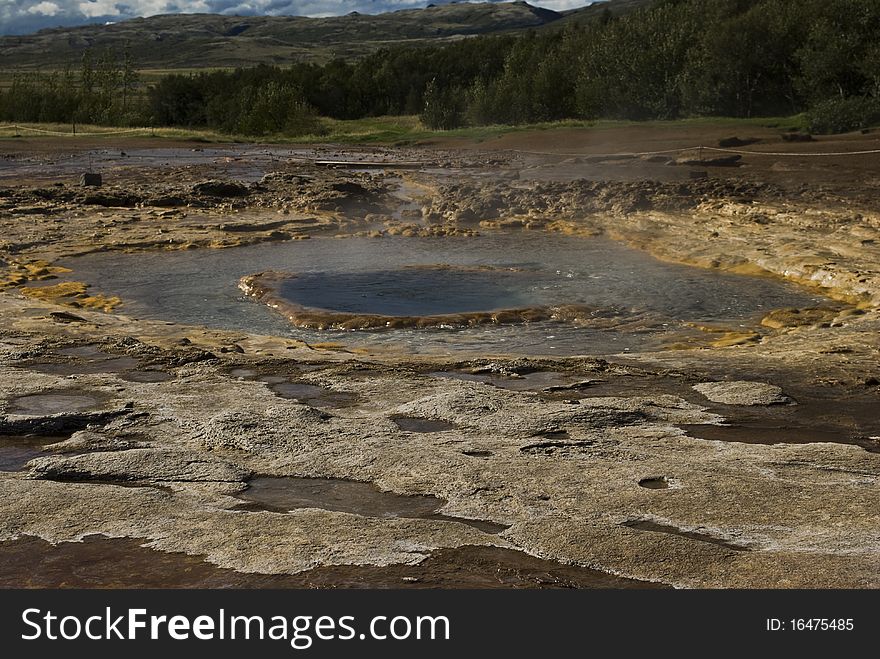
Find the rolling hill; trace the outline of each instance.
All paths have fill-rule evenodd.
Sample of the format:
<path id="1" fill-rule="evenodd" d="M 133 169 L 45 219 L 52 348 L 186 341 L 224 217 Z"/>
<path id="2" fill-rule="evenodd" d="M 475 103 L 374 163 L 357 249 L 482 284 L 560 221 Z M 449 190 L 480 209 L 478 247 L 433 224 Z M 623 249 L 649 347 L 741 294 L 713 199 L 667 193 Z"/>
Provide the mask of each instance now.
<path id="1" fill-rule="evenodd" d="M 645 4 L 651 0 L 612 0 L 565 12 L 557 12 L 520 2 L 502 3 L 459 3 L 373 15 L 352 14 L 337 17 L 315 18 L 288 16 L 268 16 L 244 17 L 207 14 L 173 14 L 134 19 L 113 24 L 42 30 L 32 35 L 0 37 L 0 61 L 4 70 L 56 69 L 78 62 L 83 50 L 111 48 L 120 51 L 127 47 L 142 69 L 185 69 L 248 66 L 262 63 L 282 65 L 297 60 L 326 61 L 335 57 L 357 57 L 385 46 L 444 42 L 479 35 L 545 28 L 595 16 L 606 7 L 620 13 Z"/>

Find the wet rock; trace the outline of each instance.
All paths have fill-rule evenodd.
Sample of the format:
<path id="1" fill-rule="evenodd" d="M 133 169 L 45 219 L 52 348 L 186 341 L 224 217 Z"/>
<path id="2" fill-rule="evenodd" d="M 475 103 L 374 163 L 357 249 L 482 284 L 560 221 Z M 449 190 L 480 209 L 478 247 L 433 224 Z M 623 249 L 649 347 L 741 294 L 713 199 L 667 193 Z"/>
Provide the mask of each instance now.
<path id="1" fill-rule="evenodd" d="M 134 437 L 118 436 L 112 433 L 107 434 L 88 430 L 76 431 L 69 439 L 48 445 L 46 449 L 60 453 L 102 451 L 117 451 L 141 448 L 148 448 L 147 444 Z"/>
<path id="2" fill-rule="evenodd" d="M 335 183 L 330 186 L 332 190 L 343 193 L 350 196 L 357 197 L 365 197 L 370 196 L 372 192 L 359 183 L 352 181 L 342 181 L 344 182 Z"/>
<path id="3" fill-rule="evenodd" d="M 789 404 L 794 402 L 784 394 L 780 387 L 762 382 L 735 381 L 731 382 L 708 382 L 695 385 L 692 388 L 713 402 L 730 405 L 755 406 L 766 406 L 778 404 Z"/>
<path id="4" fill-rule="evenodd" d="M 163 208 L 173 208 L 185 206 L 187 203 L 186 199 L 179 195 L 173 194 L 167 194 L 154 197 L 147 200 L 146 203 L 151 206 Z"/>
<path id="5" fill-rule="evenodd" d="M 592 379 L 585 379 L 570 384 L 554 385 L 543 388 L 542 391 L 549 393 L 564 391 L 568 391 L 584 389 L 594 386 L 602 382 L 602 380 Z"/>
<path id="6" fill-rule="evenodd" d="M 0 415 L 0 434 L 32 434 L 44 436 L 51 436 L 79 431 L 94 425 L 105 425 L 115 421 L 128 419 L 133 420 L 139 417 L 139 413 L 132 412 L 130 406 L 126 405 L 119 409 L 107 411 L 65 413 L 40 416 L 20 416 L 12 418 Z"/>
<path id="7" fill-rule="evenodd" d="M 66 481 L 116 481 L 120 482 L 141 481 L 182 482 L 242 482 L 251 476 L 251 472 L 236 465 L 192 451 L 145 449 L 132 449 L 123 451 L 91 453 L 67 457 L 61 456 L 49 456 L 31 461 L 30 478 Z"/>
<path id="8" fill-rule="evenodd" d="M 71 313 L 61 311 L 63 312 L 50 312 L 50 316 L 54 321 L 62 323 L 78 323 L 87 322 L 86 319 Z"/>
<path id="9" fill-rule="evenodd" d="M 208 180 L 193 185 L 192 189 L 192 193 L 204 196 L 227 197 L 243 197 L 248 195 L 250 191 L 247 186 L 237 182 L 216 180 Z"/>
<path id="10" fill-rule="evenodd" d="M 780 329 L 813 325 L 825 322 L 828 322 L 838 314 L 837 310 L 825 308 L 811 308 L 803 309 L 792 308 L 788 309 L 778 309 L 771 312 L 764 317 L 761 321 L 761 325 L 774 329 Z"/>

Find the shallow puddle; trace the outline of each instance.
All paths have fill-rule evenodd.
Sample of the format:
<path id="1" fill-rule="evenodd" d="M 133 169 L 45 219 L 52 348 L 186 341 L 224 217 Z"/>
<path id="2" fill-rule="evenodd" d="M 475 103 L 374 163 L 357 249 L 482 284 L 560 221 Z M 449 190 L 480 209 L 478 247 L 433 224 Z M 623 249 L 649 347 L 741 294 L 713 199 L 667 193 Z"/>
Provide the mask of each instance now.
<path id="1" fill-rule="evenodd" d="M 682 424 L 678 426 L 690 436 L 698 439 L 755 444 L 806 444 L 822 442 L 859 446 L 869 452 L 880 453 L 880 441 L 870 438 L 880 436 L 880 392 L 839 387 L 817 387 L 802 383 L 804 375 L 791 377 L 777 376 L 773 379 L 784 388 L 785 393 L 797 401 L 797 405 L 737 406 L 712 403 L 691 389 L 692 382 L 679 379 L 659 376 L 637 377 L 608 377 L 582 390 L 581 397 L 624 396 L 653 396 L 659 393 L 673 394 L 725 418 L 725 425 L 695 424 Z M 739 379 L 766 381 L 766 375 L 742 374 Z"/>
<path id="2" fill-rule="evenodd" d="M 280 381 L 270 383 L 270 389 L 282 398 L 293 399 L 313 407 L 326 408 L 339 408 L 352 406 L 357 402 L 358 398 L 356 394 L 349 392 L 339 392 L 306 383 L 294 382 L 289 382 L 284 378 L 280 378 Z"/>
<path id="3" fill-rule="evenodd" d="M 0 543 L 0 588 L 380 588 L 662 588 L 662 585 L 619 577 L 598 571 L 536 558 L 515 550 L 472 546 L 439 550 L 417 565 L 365 566 L 326 566 L 293 575 L 243 573 L 213 565 L 198 556 L 154 550 L 140 546 L 142 541 L 129 538 L 110 538 L 95 535 L 84 538 L 82 542 L 67 542 L 53 545 L 41 539 L 28 536 Z"/>
<path id="4" fill-rule="evenodd" d="M 10 472 L 23 470 L 26 464 L 31 460 L 46 454 L 42 448 L 47 445 L 66 440 L 67 436 L 6 435 L 0 435 L 0 471 Z"/>
<path id="5" fill-rule="evenodd" d="M 139 360 L 131 357 L 121 356 L 108 352 L 93 344 L 59 349 L 56 353 L 62 357 L 73 358 L 72 360 L 60 361 L 39 361 L 28 364 L 26 368 L 42 373 L 65 376 L 69 375 L 110 373 L 123 374 L 134 369 L 138 366 Z"/>
<path id="6" fill-rule="evenodd" d="M 86 344 L 88 345 L 77 346 L 61 349 L 57 351 L 59 355 L 77 357 L 87 359 L 109 359 L 114 357 L 114 355 L 105 351 L 98 346 L 93 344 Z"/>
<path id="7" fill-rule="evenodd" d="M 669 480 L 665 477 L 651 477 L 642 479 L 638 483 L 639 486 L 647 489 L 668 489 L 670 485 Z"/>
<path id="8" fill-rule="evenodd" d="M 589 395 L 588 390 L 597 385 L 600 381 L 587 378 L 576 374 L 554 371 L 536 371 L 519 375 L 515 375 L 461 371 L 436 371 L 429 373 L 429 376 L 485 383 L 503 389 L 514 391 L 539 393 L 548 398 L 556 399 L 560 398 L 582 398 Z"/>
<path id="9" fill-rule="evenodd" d="M 14 414 L 39 416 L 66 413 L 78 412 L 99 406 L 99 397 L 83 393 L 68 391 L 61 393 L 32 394 L 13 398 L 7 411 Z"/>
<path id="10" fill-rule="evenodd" d="M 229 375 L 233 377 L 247 379 L 253 378 L 258 376 L 258 372 L 256 370 L 247 368 L 234 368 L 229 371 Z"/>
<path id="11" fill-rule="evenodd" d="M 294 337 L 310 343 L 331 341 L 409 352 L 452 353 L 564 354 L 611 353 L 663 345 L 683 336 L 705 337 L 686 323 L 718 323 L 754 327 L 762 315 L 775 308 L 815 306 L 827 300 L 782 282 L 665 263 L 604 238 L 581 238 L 538 232 L 495 232 L 478 237 L 416 238 L 320 238 L 218 250 L 188 250 L 158 254 L 94 254 L 66 261 L 78 279 L 91 284 L 96 292 L 122 296 L 127 313 L 175 322 Z M 241 277 L 264 271 L 293 272 L 287 291 L 298 303 L 328 309 L 367 310 L 374 313 L 399 312 L 417 318 L 419 313 L 522 306 L 545 308 L 575 307 L 586 309 L 573 321 L 536 321 L 523 324 L 399 329 L 351 332 L 294 328 L 268 307 L 243 297 L 237 286 Z"/>
<path id="12" fill-rule="evenodd" d="M 229 370 L 229 375 L 236 378 L 247 380 L 257 380 L 268 385 L 270 390 L 280 397 L 297 401 L 310 406 L 320 408 L 340 408 L 354 406 L 359 400 L 357 394 L 350 392 L 340 392 L 309 383 L 295 380 L 302 373 L 320 368 L 322 365 L 302 365 L 287 374 L 262 374 L 256 369 L 237 367 Z"/>
<path id="13" fill-rule="evenodd" d="M 434 519 L 452 521 L 472 526 L 488 533 L 498 533 L 509 527 L 497 523 L 447 516 L 437 512 L 446 502 L 441 499 L 427 495 L 401 495 L 381 490 L 371 483 L 339 479 L 284 477 L 257 477 L 249 481 L 249 488 L 236 496 L 247 502 L 242 508 L 248 510 L 266 510 L 276 512 L 288 512 L 295 509 L 312 508 L 356 514 L 368 517 Z"/>
<path id="14" fill-rule="evenodd" d="M 679 427 L 693 437 L 708 440 L 766 445 L 783 444 L 836 443 L 857 444 L 872 452 L 880 452 L 880 443 L 856 438 L 849 439 L 846 432 L 841 429 L 815 427 L 777 426 L 767 423 L 753 422 L 742 425 L 736 424 L 714 425 L 680 425 Z"/>
<path id="15" fill-rule="evenodd" d="M 167 372 L 156 370 L 131 370 L 119 374 L 120 378 L 126 381 L 140 383 L 157 383 L 169 381 L 175 377 Z"/>
<path id="16" fill-rule="evenodd" d="M 469 457 L 484 458 L 490 457 L 494 454 L 490 451 L 486 450 L 463 450 L 462 454 Z"/>
<path id="17" fill-rule="evenodd" d="M 726 425 L 680 425 L 690 436 L 702 439 L 753 444 L 795 444 L 828 443 L 855 445 L 873 453 L 880 453 L 880 441 L 870 438 L 880 436 L 880 396 L 867 392 L 828 391 L 818 388 L 812 390 L 792 387 L 785 390 L 798 401 L 798 405 L 791 405 L 751 408 L 711 405 L 709 410 L 725 416 Z"/>
<path id="18" fill-rule="evenodd" d="M 735 551 L 750 551 L 748 547 L 740 545 L 706 534 L 693 531 L 686 531 L 674 526 L 664 524 L 649 520 L 634 520 L 623 524 L 624 526 L 642 531 L 674 535 L 705 543 L 714 544 Z"/>
<path id="19" fill-rule="evenodd" d="M 138 363 L 137 359 L 126 357 L 104 359 L 99 361 L 77 362 L 38 362 L 27 366 L 28 369 L 43 373 L 57 375 L 95 374 L 106 373 L 121 373 L 137 367 Z"/>
<path id="20" fill-rule="evenodd" d="M 398 416 L 391 419 L 397 426 L 401 430 L 406 432 L 423 433 L 433 433 L 451 430 L 457 427 L 455 424 L 448 421 L 442 420 L 413 417 Z"/>

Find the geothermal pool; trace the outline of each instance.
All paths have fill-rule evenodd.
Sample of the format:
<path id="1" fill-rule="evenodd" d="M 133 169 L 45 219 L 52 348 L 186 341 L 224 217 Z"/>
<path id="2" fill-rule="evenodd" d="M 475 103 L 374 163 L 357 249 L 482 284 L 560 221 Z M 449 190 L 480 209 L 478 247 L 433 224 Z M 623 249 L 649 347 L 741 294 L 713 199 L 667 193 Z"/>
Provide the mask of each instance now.
<path id="1" fill-rule="evenodd" d="M 199 250 L 142 254 L 101 253 L 70 259 L 61 264 L 74 269 L 69 277 L 91 284 L 94 291 L 120 296 L 124 301 L 120 311 L 134 317 L 291 337 L 311 342 L 333 342 L 416 353 L 551 354 L 605 354 L 653 348 L 704 334 L 689 324 L 708 323 L 735 329 L 755 327 L 763 315 L 774 308 L 819 305 L 829 301 L 793 285 L 767 278 L 741 276 L 663 262 L 605 238 L 580 238 L 547 233 L 513 232 L 470 237 L 421 238 L 403 237 L 363 238 L 318 238 L 221 250 Z M 429 328 L 372 329 L 355 331 L 307 329 L 291 325 L 282 315 L 242 293 L 237 286 L 242 276 L 265 271 L 291 273 L 279 280 L 275 293 L 294 305 L 346 313 L 418 316 L 428 314 L 469 313 L 515 308 L 573 305 L 582 310 L 575 321 L 542 320 L 537 322 L 456 327 L 441 323 Z"/>

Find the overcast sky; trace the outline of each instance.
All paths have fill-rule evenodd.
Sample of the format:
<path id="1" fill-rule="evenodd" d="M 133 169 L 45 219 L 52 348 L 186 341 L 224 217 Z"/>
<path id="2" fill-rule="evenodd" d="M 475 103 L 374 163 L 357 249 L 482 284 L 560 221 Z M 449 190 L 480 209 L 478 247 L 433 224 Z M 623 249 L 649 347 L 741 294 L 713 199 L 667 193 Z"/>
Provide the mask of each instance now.
<path id="1" fill-rule="evenodd" d="M 423 7 L 430 3 L 441 4 L 450 0 L 73 0 L 0 0 L 0 34 L 27 34 L 43 28 L 115 21 L 136 17 L 175 13 L 217 13 L 231 15 L 290 15 L 313 16 L 344 15 L 354 10 L 363 13 L 379 13 L 401 9 Z M 591 0 L 532 0 L 531 4 L 557 10 L 568 9 L 589 4 Z"/>

